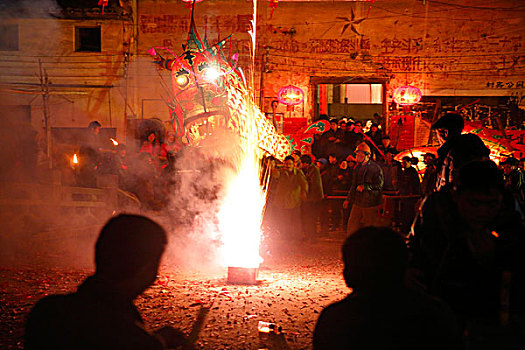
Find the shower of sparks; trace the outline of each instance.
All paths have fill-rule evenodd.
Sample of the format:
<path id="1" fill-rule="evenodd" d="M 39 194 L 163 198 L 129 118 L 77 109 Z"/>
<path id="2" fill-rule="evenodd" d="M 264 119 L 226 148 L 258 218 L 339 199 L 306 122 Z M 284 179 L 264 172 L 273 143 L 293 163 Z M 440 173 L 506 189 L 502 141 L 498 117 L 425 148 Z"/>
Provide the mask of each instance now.
<path id="1" fill-rule="evenodd" d="M 263 259 L 259 256 L 259 249 L 261 238 L 261 222 L 266 200 L 266 192 L 261 188 L 260 173 L 260 161 L 263 154 L 258 144 L 258 121 L 263 114 L 252 104 L 238 104 L 234 101 L 252 101 L 252 96 L 247 90 L 241 91 L 230 85 L 227 88 L 229 96 L 228 100 L 231 108 L 243 117 L 238 119 L 245 121 L 240 127 L 241 154 L 237 155 L 238 163 L 236 176 L 230 180 L 226 187 L 226 196 L 219 212 L 219 228 L 222 235 L 223 251 L 223 261 L 225 266 L 254 268 L 258 268 Z"/>
<path id="2" fill-rule="evenodd" d="M 266 194 L 261 185 L 261 159 L 263 155 L 261 148 L 268 150 L 277 145 L 262 145 L 258 133 L 263 132 L 265 117 L 255 103 L 253 90 L 247 89 L 239 89 L 233 84 L 227 86 L 229 108 L 240 116 L 234 119 L 245 122 L 239 126 L 242 153 L 236 177 L 227 185 L 227 193 L 219 214 L 219 228 L 222 234 L 224 262 L 226 266 L 253 268 L 258 268 L 263 259 L 259 255 L 259 249 L 261 238 L 261 228 L 262 216 L 266 202 Z M 256 41 L 257 0 L 254 1 L 252 28 L 249 32 L 252 39 L 252 87 L 254 81 Z"/>

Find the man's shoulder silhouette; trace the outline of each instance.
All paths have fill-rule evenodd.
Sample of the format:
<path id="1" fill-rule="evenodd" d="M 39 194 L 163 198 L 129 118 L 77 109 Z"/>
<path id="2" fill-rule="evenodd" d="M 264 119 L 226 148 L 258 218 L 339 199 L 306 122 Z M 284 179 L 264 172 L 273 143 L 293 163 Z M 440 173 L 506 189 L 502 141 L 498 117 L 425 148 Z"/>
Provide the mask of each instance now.
<path id="1" fill-rule="evenodd" d="M 133 302 L 135 298 L 153 283 L 157 275 L 160 259 L 167 243 L 167 237 L 163 228 L 152 220 L 138 215 L 121 214 L 110 219 L 102 229 L 95 246 L 95 259 L 96 271 L 79 286 L 76 292 L 65 295 L 54 295 L 41 299 L 31 311 L 26 324 L 25 349 L 163 349 L 163 344 L 160 340 L 159 335 L 167 345 L 178 345 L 184 343 L 184 335 L 175 329 L 154 335 L 147 332 L 143 327 L 142 319 Z"/>
<path id="2" fill-rule="evenodd" d="M 27 322 L 26 331 L 26 349 L 144 349 L 163 349 L 162 343 L 143 328 L 141 316 L 132 303 L 117 302 L 114 293 L 89 277 L 79 288 L 77 292 L 65 295 L 54 295 L 43 298 L 34 307 Z"/>

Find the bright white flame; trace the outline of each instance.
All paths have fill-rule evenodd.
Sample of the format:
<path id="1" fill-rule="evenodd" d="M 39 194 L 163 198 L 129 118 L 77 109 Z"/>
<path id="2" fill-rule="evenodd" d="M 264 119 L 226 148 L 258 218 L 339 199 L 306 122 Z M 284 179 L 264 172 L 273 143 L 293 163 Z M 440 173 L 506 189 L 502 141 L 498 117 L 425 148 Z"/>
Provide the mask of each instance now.
<path id="1" fill-rule="evenodd" d="M 244 159 L 237 176 L 229 183 L 226 196 L 219 213 L 219 228 L 222 234 L 223 252 L 223 258 L 225 266 L 253 268 L 257 268 L 263 259 L 259 256 L 259 250 L 261 235 L 261 225 L 262 213 L 265 203 L 265 195 L 260 186 L 258 160 L 253 152 Z"/>
<path id="2" fill-rule="evenodd" d="M 76 152 L 73 157 L 73 160 L 72 160 L 74 164 L 78 164 L 78 158 Z"/>
<path id="3" fill-rule="evenodd" d="M 114 146 L 118 146 L 119 142 L 112 138 L 110 138 L 110 139 L 114 145 Z"/>
<path id="4" fill-rule="evenodd" d="M 221 75 L 219 71 L 216 69 L 212 67 L 205 70 L 204 75 L 203 75 L 206 80 L 210 82 L 216 82 L 220 75 Z"/>
<path id="5" fill-rule="evenodd" d="M 219 212 L 219 228 L 222 238 L 222 244 L 223 262 L 225 266 L 253 268 L 258 268 L 263 259 L 259 255 L 259 249 L 261 238 L 261 225 L 266 196 L 261 186 L 260 177 L 260 160 L 261 154 L 258 142 L 257 108 L 253 104 L 250 92 L 242 92 L 227 83 L 229 102 L 243 101 L 247 104 L 231 105 L 230 107 L 241 116 L 241 135 L 240 139 L 242 152 L 239 158 L 236 176 L 227 184 L 224 201 Z"/>

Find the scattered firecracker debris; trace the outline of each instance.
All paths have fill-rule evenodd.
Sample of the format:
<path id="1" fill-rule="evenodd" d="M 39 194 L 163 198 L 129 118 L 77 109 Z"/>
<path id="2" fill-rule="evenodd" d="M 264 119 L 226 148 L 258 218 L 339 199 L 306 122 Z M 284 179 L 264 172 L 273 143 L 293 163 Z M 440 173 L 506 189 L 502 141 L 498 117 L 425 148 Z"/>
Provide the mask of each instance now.
<path id="1" fill-rule="evenodd" d="M 135 301 L 144 319 L 146 327 L 150 330 L 167 325 L 176 327 L 189 334 L 197 317 L 196 308 L 210 308 L 196 343 L 197 349 L 257 349 L 259 345 L 258 325 L 259 319 L 281 325 L 290 349 L 311 349 L 311 337 L 318 316 L 323 307 L 346 296 L 348 292 L 342 277 L 342 264 L 340 260 L 340 242 L 334 243 L 317 243 L 294 249 L 292 253 L 287 249 L 266 258 L 259 272 L 259 278 L 265 282 L 255 285 L 227 285 L 226 272 L 217 274 L 184 271 L 178 266 L 163 265 L 156 283 Z M 22 349 L 25 318 L 37 300 L 47 295 L 74 292 L 79 284 L 92 273 L 92 269 L 45 268 L 38 266 L 0 268 L 0 349 Z"/>

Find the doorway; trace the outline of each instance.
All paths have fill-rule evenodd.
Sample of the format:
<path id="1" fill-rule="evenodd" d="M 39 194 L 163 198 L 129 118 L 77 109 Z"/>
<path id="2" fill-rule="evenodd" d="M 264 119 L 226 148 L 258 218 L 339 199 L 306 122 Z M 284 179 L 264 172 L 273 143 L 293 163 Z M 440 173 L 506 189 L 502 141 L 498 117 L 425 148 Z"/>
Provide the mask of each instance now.
<path id="1" fill-rule="evenodd" d="M 311 82 L 314 94 L 314 120 L 319 120 L 321 115 L 326 115 L 340 119 L 344 117 L 362 121 L 372 120 L 380 122 L 376 116 L 384 116 L 386 109 L 385 102 L 386 96 L 385 81 L 377 80 L 367 80 L 347 78 L 330 78 L 312 77 Z"/>

